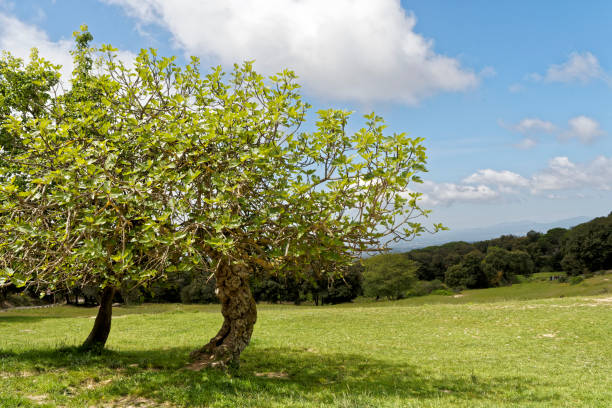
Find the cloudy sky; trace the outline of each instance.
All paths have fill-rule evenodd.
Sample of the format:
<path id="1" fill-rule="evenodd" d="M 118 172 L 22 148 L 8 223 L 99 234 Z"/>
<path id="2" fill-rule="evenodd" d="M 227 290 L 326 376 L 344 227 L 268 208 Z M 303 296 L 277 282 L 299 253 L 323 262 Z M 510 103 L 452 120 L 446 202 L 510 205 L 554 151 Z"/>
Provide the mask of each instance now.
<path id="1" fill-rule="evenodd" d="M 457 229 L 524 220 L 547 222 L 573 217 L 607 215 L 612 209 L 612 48 L 608 45 L 612 34 L 612 1 L 506 1 L 293 0 L 0 0 L 0 48 L 25 58 L 32 46 L 70 72 L 71 33 L 86 23 L 98 43 L 111 43 L 127 55 L 145 47 L 157 48 L 164 55 L 177 55 L 181 61 L 192 54 L 201 57 L 204 66 L 223 65 L 254 59 L 258 70 L 270 74 L 289 67 L 299 75 L 306 96 L 315 109 L 329 107 L 354 110 L 353 129 L 363 124 L 359 115 L 373 110 L 386 118 L 390 132 L 404 132 L 427 139 L 429 172 L 415 189 L 424 192 L 424 205 L 434 210 L 431 219 Z"/>

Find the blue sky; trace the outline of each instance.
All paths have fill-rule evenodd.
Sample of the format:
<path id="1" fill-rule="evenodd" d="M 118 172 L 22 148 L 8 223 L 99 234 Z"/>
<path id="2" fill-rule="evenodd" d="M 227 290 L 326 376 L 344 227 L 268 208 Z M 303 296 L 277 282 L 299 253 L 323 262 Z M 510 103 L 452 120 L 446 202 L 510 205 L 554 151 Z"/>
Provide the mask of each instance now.
<path id="1" fill-rule="evenodd" d="M 0 0 L 0 47 L 25 57 L 33 45 L 52 60 L 70 65 L 71 32 L 86 23 L 98 43 L 112 43 L 128 57 L 143 47 L 155 47 L 164 55 L 199 55 L 206 66 L 256 59 L 256 68 L 267 74 L 286 67 L 296 70 L 308 100 L 317 108 L 332 107 L 356 110 L 352 126 L 361 126 L 360 114 L 373 110 L 385 117 L 391 131 L 404 131 L 424 138 L 430 156 L 426 183 L 413 188 L 424 193 L 423 205 L 433 210 L 431 219 L 457 229 L 523 220 L 546 222 L 570 217 L 607 215 L 612 209 L 612 48 L 608 45 L 612 34 L 612 3 L 607 1 L 460 1 L 334 0 L 89 0 Z"/>

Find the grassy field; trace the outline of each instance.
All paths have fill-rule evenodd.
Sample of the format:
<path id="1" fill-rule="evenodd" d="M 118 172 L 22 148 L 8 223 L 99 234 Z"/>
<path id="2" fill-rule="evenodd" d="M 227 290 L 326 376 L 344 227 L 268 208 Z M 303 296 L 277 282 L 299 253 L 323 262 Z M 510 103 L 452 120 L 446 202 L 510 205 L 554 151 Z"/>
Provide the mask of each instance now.
<path id="1" fill-rule="evenodd" d="M 252 343 L 244 353 L 241 369 L 233 375 L 216 371 L 195 372 L 184 369 L 189 351 L 206 342 L 217 330 L 222 320 L 217 306 L 155 305 L 116 308 L 108 350 L 101 355 L 80 354 L 71 348 L 83 341 L 92 325 L 95 309 L 67 307 L 0 312 L 0 407 L 56 406 L 67 407 L 179 407 L 183 406 L 244 407 L 612 407 L 612 275 L 595 277 L 577 285 L 542 282 L 532 282 L 505 288 L 463 292 L 461 297 L 431 296 L 392 302 L 362 303 L 325 307 L 260 305 L 258 321 Z"/>
<path id="2" fill-rule="evenodd" d="M 458 296 L 429 296 L 409 298 L 401 301 L 402 304 L 413 305 L 439 303 L 450 304 L 481 303 L 496 302 L 510 300 L 527 300 L 583 296 L 612 296 L 612 273 L 608 272 L 607 274 L 597 275 L 575 285 L 567 283 L 551 282 L 547 280 L 541 280 L 536 276 L 533 281 L 495 288 L 462 291 Z M 537 275 L 541 276 L 547 273 L 542 273 Z"/>

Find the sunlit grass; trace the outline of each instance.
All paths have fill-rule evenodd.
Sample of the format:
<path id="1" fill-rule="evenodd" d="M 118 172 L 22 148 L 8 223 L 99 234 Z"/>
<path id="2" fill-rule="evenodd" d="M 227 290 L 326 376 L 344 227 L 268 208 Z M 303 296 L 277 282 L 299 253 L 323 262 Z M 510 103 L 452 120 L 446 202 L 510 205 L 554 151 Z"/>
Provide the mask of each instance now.
<path id="1" fill-rule="evenodd" d="M 432 297 L 399 301 L 321 307 L 261 305 L 252 343 L 244 353 L 240 371 L 232 375 L 216 371 L 193 372 L 184 369 L 190 351 L 213 336 L 221 323 L 219 306 L 153 305 L 116 308 L 108 351 L 99 356 L 77 353 L 72 347 L 82 342 L 91 326 L 95 309 L 61 307 L 0 313 L 0 407 L 55 406 L 108 406 L 317 407 L 325 406 L 356 407 L 610 407 L 612 399 L 612 348 L 610 344 L 612 305 L 609 293 L 593 297 L 570 297 L 533 300 L 502 300 L 515 294 L 519 298 L 552 289 L 536 282 L 493 291 L 467 291 L 462 298 Z M 600 288 L 605 276 L 569 287 L 569 291 L 582 285 Z M 443 304 L 439 298 L 459 304 Z"/>
<path id="2" fill-rule="evenodd" d="M 612 273 L 607 273 L 594 276 L 576 285 L 551 281 L 535 279 L 529 282 L 500 287 L 485 289 L 465 290 L 454 296 L 430 296 L 414 297 L 401 300 L 398 304 L 411 305 L 417 305 L 438 303 L 451 304 L 480 303 L 497 302 L 509 300 L 526 300 L 583 296 L 612 296 Z M 383 306 L 386 302 L 375 302 L 374 306 Z M 366 303 L 371 304 L 371 299 L 363 299 Z M 397 302 L 388 302 L 393 306 Z"/>

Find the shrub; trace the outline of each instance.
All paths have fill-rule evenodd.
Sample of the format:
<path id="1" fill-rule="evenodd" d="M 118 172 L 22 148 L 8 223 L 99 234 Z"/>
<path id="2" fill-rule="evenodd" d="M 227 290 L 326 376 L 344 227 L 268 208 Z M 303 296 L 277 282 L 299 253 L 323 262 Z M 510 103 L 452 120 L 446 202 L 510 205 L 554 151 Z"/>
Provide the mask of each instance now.
<path id="1" fill-rule="evenodd" d="M 572 276 L 569 280 L 570 285 L 575 285 L 580 283 L 584 281 L 584 278 L 581 276 Z"/>
<path id="2" fill-rule="evenodd" d="M 484 273 L 481 264 L 484 256 L 479 250 L 474 250 L 467 254 L 463 257 L 461 263 L 452 266 L 447 269 L 445 273 L 445 283 L 452 288 L 479 288 L 488 286 L 487 278 Z"/>
<path id="3" fill-rule="evenodd" d="M 12 293 L 7 295 L 4 303 L 9 307 L 13 307 L 34 306 L 46 304 L 40 299 L 29 296 L 25 291 L 20 293 Z"/>
<path id="4" fill-rule="evenodd" d="M 143 293 L 140 288 L 123 287 L 123 284 L 120 290 L 120 295 L 123 301 L 127 305 L 143 304 L 144 299 Z"/>
<path id="5" fill-rule="evenodd" d="M 433 295 L 450 296 L 454 294 L 455 293 L 447 289 L 437 289 L 433 291 L 429 294 Z"/>
<path id="6" fill-rule="evenodd" d="M 563 269 L 571 275 L 579 275 L 584 273 L 612 267 L 612 212 L 606 217 L 598 217 L 586 223 L 581 224 L 569 230 L 565 237 L 563 244 L 563 251 L 564 256 L 561 262 Z"/>
<path id="7" fill-rule="evenodd" d="M 511 283 L 515 280 L 514 276 L 518 274 L 523 275 L 532 275 L 534 271 L 534 265 L 529 256 L 526 252 L 518 250 L 514 251 L 509 251 L 505 249 L 492 246 L 488 248 L 486 256 L 481 263 L 482 269 L 487 277 L 490 286 L 499 286 Z"/>
<path id="8" fill-rule="evenodd" d="M 407 296 L 423 296 L 431 294 L 434 294 L 434 292 L 447 292 L 450 294 L 454 293 L 446 285 L 437 279 L 432 281 L 418 281 L 413 287 L 407 294 Z"/>
<path id="9" fill-rule="evenodd" d="M 403 297 L 406 293 L 416 282 L 416 272 L 418 268 L 418 264 L 401 254 L 385 254 L 372 257 L 364 261 L 365 270 L 363 283 L 364 295 L 377 298 L 384 297 L 391 299 L 398 299 Z"/>
<path id="10" fill-rule="evenodd" d="M 526 283 L 530 281 L 530 278 L 527 277 L 523 275 L 515 275 L 514 279 L 515 279 L 514 283 Z"/>
<path id="11" fill-rule="evenodd" d="M 181 289 L 180 295 L 182 303 L 218 303 L 218 299 L 215 290 L 216 283 L 214 277 L 209 280 L 201 279 L 195 279 L 189 284 Z"/>

